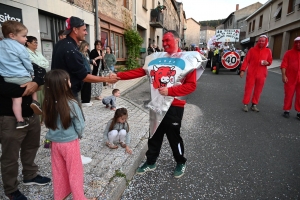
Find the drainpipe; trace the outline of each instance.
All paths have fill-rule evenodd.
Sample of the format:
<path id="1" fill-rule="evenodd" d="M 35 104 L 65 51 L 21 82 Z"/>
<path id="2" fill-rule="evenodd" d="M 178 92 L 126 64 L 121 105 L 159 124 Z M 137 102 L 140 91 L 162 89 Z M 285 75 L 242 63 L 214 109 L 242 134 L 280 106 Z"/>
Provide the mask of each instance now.
<path id="1" fill-rule="evenodd" d="M 269 18 L 268 29 L 267 32 L 268 30 L 267 36 L 268 34 L 270 29 L 270 25 L 272 12 L 272 2 L 270 5 L 270 11 Z"/>
<path id="2" fill-rule="evenodd" d="M 136 18 L 137 14 L 137 4 L 136 0 L 134 0 L 133 3 L 134 4 L 133 7 L 133 29 L 136 30 L 137 30 L 137 16 Z"/>
<path id="3" fill-rule="evenodd" d="M 98 18 L 99 20 L 98 13 L 98 0 L 95 0 L 95 5 L 94 3 L 95 7 L 94 10 L 95 8 L 95 22 L 96 36 L 96 40 L 100 39 L 99 38 L 99 22 Z"/>

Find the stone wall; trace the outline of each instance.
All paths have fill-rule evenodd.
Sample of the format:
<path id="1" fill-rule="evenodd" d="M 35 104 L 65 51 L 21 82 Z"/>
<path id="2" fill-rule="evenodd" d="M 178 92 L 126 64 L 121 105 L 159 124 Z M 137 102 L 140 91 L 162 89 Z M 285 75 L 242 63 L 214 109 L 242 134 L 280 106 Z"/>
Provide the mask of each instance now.
<path id="1" fill-rule="evenodd" d="M 200 38 L 200 24 L 197 23 L 193 18 L 189 18 L 188 20 L 187 18 L 187 22 L 186 39 L 186 46 L 190 46 L 192 44 L 196 44 L 194 45 L 199 46 Z"/>
<path id="2" fill-rule="evenodd" d="M 164 1 L 163 5 L 165 5 L 167 9 L 164 12 L 163 10 L 164 18 L 164 25 L 167 30 L 174 30 L 178 32 L 179 34 L 179 19 L 176 8 L 175 8 L 173 3 L 171 3 L 175 0 L 164 0 L 163 3 Z"/>
<path id="3" fill-rule="evenodd" d="M 94 0 L 67 0 L 67 2 L 73 3 L 75 5 L 81 8 L 90 12 L 93 12 L 93 6 L 94 8 L 93 1 Z"/>
<path id="4" fill-rule="evenodd" d="M 98 9 L 101 13 L 120 22 L 122 22 L 125 26 L 125 24 L 132 25 L 132 0 L 127 0 L 129 7 L 128 5 L 128 10 L 127 8 L 123 6 L 123 0 L 99 0 Z"/>

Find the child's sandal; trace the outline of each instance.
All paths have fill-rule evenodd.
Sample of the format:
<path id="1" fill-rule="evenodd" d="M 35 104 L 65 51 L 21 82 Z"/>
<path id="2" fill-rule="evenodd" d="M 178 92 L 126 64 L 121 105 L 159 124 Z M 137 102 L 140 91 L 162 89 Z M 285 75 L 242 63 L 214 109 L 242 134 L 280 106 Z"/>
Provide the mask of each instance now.
<path id="1" fill-rule="evenodd" d="M 126 148 L 127 145 L 123 142 L 120 142 L 120 144 L 122 148 Z"/>
<path id="2" fill-rule="evenodd" d="M 119 147 L 115 145 L 108 142 L 105 144 L 111 149 L 117 149 Z"/>

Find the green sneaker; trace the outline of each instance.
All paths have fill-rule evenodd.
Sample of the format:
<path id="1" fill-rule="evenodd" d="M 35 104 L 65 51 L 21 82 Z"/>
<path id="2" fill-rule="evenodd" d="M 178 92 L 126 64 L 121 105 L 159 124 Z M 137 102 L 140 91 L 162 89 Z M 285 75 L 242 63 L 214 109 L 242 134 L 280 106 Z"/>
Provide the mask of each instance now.
<path id="1" fill-rule="evenodd" d="M 185 170 L 186 168 L 186 164 L 177 164 L 174 172 L 174 176 L 175 178 L 179 178 L 184 175 Z"/>
<path id="2" fill-rule="evenodd" d="M 140 174 L 141 175 L 145 173 L 146 172 L 150 171 L 154 171 L 156 168 L 156 164 L 150 165 L 146 163 L 148 162 L 145 162 L 142 166 L 137 169 L 137 174 Z"/>

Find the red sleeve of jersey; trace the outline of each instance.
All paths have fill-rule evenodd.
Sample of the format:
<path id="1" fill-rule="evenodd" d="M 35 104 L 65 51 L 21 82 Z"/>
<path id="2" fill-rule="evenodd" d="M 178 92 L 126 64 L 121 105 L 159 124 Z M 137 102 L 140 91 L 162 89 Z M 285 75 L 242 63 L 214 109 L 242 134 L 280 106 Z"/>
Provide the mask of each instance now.
<path id="1" fill-rule="evenodd" d="M 245 71 L 246 70 L 248 66 L 250 61 L 250 57 L 252 50 L 252 48 L 251 48 L 246 55 L 243 61 L 242 65 L 240 69 L 240 71 Z"/>
<path id="2" fill-rule="evenodd" d="M 168 96 L 185 96 L 195 91 L 196 87 L 196 70 L 193 70 L 191 73 L 187 74 L 187 75 L 184 81 L 181 85 L 178 85 L 168 88 Z"/>
<path id="3" fill-rule="evenodd" d="M 267 62 L 270 63 L 266 66 L 270 66 L 272 63 L 272 59 L 273 61 L 272 57 L 272 53 L 270 49 L 266 49 L 268 50 L 268 55 Z"/>
<path id="4" fill-rule="evenodd" d="M 122 72 L 118 72 L 117 75 L 121 80 L 127 80 L 141 77 L 146 75 L 146 74 L 145 70 L 141 67 L 139 68 L 127 71 Z"/>
<path id="5" fill-rule="evenodd" d="M 288 50 L 284 55 L 284 56 L 281 63 L 281 67 L 279 68 L 287 68 L 288 65 L 289 55 L 290 54 Z"/>

